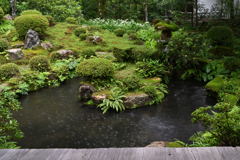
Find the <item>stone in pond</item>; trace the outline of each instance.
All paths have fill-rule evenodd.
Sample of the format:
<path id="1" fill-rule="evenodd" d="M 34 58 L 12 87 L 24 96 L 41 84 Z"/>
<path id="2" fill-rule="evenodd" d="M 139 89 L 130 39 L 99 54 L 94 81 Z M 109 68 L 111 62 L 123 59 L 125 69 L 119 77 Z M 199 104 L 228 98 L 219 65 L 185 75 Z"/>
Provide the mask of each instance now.
<path id="1" fill-rule="evenodd" d="M 91 85 L 87 83 L 80 83 L 79 91 L 80 97 L 82 101 L 86 101 L 90 100 L 92 95 L 95 91 L 94 87 Z"/>
<path id="2" fill-rule="evenodd" d="M 149 98 L 149 96 L 145 93 L 143 92 L 139 93 L 133 93 L 135 92 L 128 94 L 127 94 L 125 99 L 124 97 L 123 103 L 126 108 L 131 108 L 144 106 L 149 104 L 148 103 L 153 99 Z"/>

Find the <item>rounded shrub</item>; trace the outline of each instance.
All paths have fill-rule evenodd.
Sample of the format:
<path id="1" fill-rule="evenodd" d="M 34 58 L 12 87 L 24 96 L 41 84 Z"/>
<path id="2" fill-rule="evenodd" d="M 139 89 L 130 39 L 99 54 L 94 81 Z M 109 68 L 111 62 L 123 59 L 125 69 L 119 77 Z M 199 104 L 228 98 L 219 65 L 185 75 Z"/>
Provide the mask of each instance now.
<path id="1" fill-rule="evenodd" d="M 21 15 L 22 17 L 22 15 L 26 15 L 33 14 L 42 15 L 42 13 L 36 10 L 26 10 L 22 12 Z"/>
<path id="2" fill-rule="evenodd" d="M 29 62 L 31 70 L 38 71 L 42 72 L 47 71 L 50 69 L 50 65 L 49 61 L 46 56 L 40 55 L 38 56 L 32 57 Z"/>
<path id="3" fill-rule="evenodd" d="M 154 98 L 157 96 L 157 91 L 156 87 L 152 85 L 149 85 L 145 87 L 144 90 L 144 91 L 149 97 Z"/>
<path id="4" fill-rule="evenodd" d="M 119 28 L 115 30 L 114 33 L 116 36 L 121 37 L 126 33 L 126 30 Z"/>
<path id="5" fill-rule="evenodd" d="M 13 63 L 8 63 L 6 64 L 5 64 L 1 66 L 0 67 L 0 80 L 7 80 L 14 76 L 15 75 L 19 74 L 20 73 L 19 69 L 17 65 Z"/>
<path id="6" fill-rule="evenodd" d="M 82 34 L 85 34 L 86 33 L 86 29 L 81 27 L 79 27 L 74 30 L 74 34 L 78 37 Z"/>
<path id="7" fill-rule="evenodd" d="M 86 77 L 90 79 L 97 78 L 104 78 L 113 76 L 114 72 L 114 68 L 112 62 L 109 60 L 102 58 L 95 58 L 91 59 L 85 60 L 78 65 L 76 69 L 76 72 L 77 76 L 84 77 Z"/>
<path id="8" fill-rule="evenodd" d="M 4 12 L 2 8 L 0 6 L 0 22 L 3 21 L 4 16 Z"/>
<path id="9" fill-rule="evenodd" d="M 86 58 L 90 58 L 92 56 L 96 56 L 96 54 L 94 50 L 89 48 L 86 48 L 81 51 L 81 55 Z"/>
<path id="10" fill-rule="evenodd" d="M 234 34 L 231 28 L 230 28 L 226 26 L 216 26 L 212 27 L 212 28 L 208 30 L 207 34 L 207 38 L 210 39 L 210 40 L 213 44 L 222 45 L 226 43 L 227 43 L 231 42 L 234 35 Z"/>
<path id="11" fill-rule="evenodd" d="M 0 39 L 0 52 L 2 52 L 8 49 L 9 45 L 8 47 L 8 42 L 4 39 Z"/>
<path id="12" fill-rule="evenodd" d="M 49 22 L 49 26 L 52 26 L 55 22 L 55 21 L 53 17 L 49 15 L 45 15 L 45 17 L 48 21 Z"/>
<path id="13" fill-rule="evenodd" d="M 69 24 L 78 24 L 77 19 L 73 17 L 69 17 L 65 19 L 65 22 Z"/>
<path id="14" fill-rule="evenodd" d="M 101 28 L 97 26 L 90 26 L 89 28 L 88 26 L 88 31 L 93 32 L 99 31 L 100 33 L 101 29 Z"/>
<path id="15" fill-rule="evenodd" d="M 156 49 L 148 48 L 145 46 L 139 46 L 141 47 L 137 47 L 133 48 L 132 53 L 132 55 L 135 61 L 142 61 L 144 59 L 152 58 L 156 58 L 160 55 L 158 55 L 158 50 Z"/>
<path id="16" fill-rule="evenodd" d="M 136 33 L 136 31 L 134 30 L 128 30 L 127 33 L 129 35 L 132 33 Z"/>
<path id="17" fill-rule="evenodd" d="M 134 75 L 129 75 L 123 78 L 123 83 L 128 89 L 129 90 L 134 90 L 139 88 L 140 84 L 140 78 L 138 76 Z"/>
<path id="18" fill-rule="evenodd" d="M 49 23 L 48 21 L 44 16 L 36 14 L 31 14 L 33 15 L 25 15 L 17 17 L 14 21 L 14 25 L 20 38 L 24 38 L 29 29 L 31 29 L 37 32 L 41 36 L 45 34 L 45 32 L 49 25 Z"/>
<path id="19" fill-rule="evenodd" d="M 51 51 L 50 57 L 50 61 L 53 62 L 57 61 L 58 60 L 62 59 L 62 56 L 57 52 L 59 51 L 53 51 L 52 53 Z"/>
<path id="20" fill-rule="evenodd" d="M 138 38 L 136 34 L 137 33 L 130 33 L 129 36 L 129 40 L 137 40 Z"/>
<path id="21" fill-rule="evenodd" d="M 81 41 L 87 40 L 86 39 L 88 36 L 88 34 L 81 34 L 79 37 Z"/>

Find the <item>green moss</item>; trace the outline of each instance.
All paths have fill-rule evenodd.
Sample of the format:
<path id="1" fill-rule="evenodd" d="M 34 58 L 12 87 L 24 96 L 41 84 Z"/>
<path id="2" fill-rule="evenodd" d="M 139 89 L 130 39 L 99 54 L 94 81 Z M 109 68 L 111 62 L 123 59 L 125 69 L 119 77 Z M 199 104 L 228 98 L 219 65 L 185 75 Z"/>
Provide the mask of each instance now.
<path id="1" fill-rule="evenodd" d="M 77 19 L 73 17 L 69 17 L 65 19 L 65 22 L 71 24 L 78 24 Z"/>
<path id="2" fill-rule="evenodd" d="M 8 49 L 8 42 L 4 39 L 0 39 L 0 52 L 2 52 Z"/>
<path id="3" fill-rule="evenodd" d="M 167 145 L 167 147 L 174 148 L 182 148 L 183 146 L 178 143 L 174 142 L 169 142 Z"/>
<path id="4" fill-rule="evenodd" d="M 222 45 L 226 43 L 227 43 L 231 42 L 234 35 L 234 34 L 231 28 L 230 28 L 226 26 L 213 26 L 207 33 L 207 37 L 210 39 L 213 44 Z"/>
<path id="5" fill-rule="evenodd" d="M 0 7 L 0 22 L 3 21 L 4 13 L 3 9 Z"/>
<path id="6" fill-rule="evenodd" d="M 126 33 L 126 30 L 124 29 L 119 28 L 115 30 L 114 33 L 116 36 L 121 37 Z"/>
<path id="7" fill-rule="evenodd" d="M 81 51 L 81 56 L 85 57 L 86 58 L 90 58 L 92 56 L 96 56 L 96 54 L 94 50 L 90 48 L 86 48 Z"/>
<path id="8" fill-rule="evenodd" d="M 225 95 L 224 99 L 225 98 L 224 102 L 229 103 L 233 106 L 236 105 L 237 101 L 237 99 L 236 95 L 230 94 L 229 94 Z"/>
<path id="9" fill-rule="evenodd" d="M 22 17 L 22 15 L 26 15 L 33 14 L 42 15 L 42 13 L 36 10 L 26 10 L 22 12 L 21 15 Z"/>
<path id="10" fill-rule="evenodd" d="M 82 34 L 85 34 L 86 33 L 86 29 L 81 27 L 79 27 L 74 30 L 74 34 L 78 37 Z"/>
<path id="11" fill-rule="evenodd" d="M 202 67 L 208 64 L 212 63 L 212 60 L 206 59 L 208 58 L 199 57 L 195 57 L 195 59 Z"/>
<path id="12" fill-rule="evenodd" d="M 45 17 L 48 21 L 49 22 L 49 26 L 52 26 L 55 22 L 55 21 L 53 17 L 49 15 L 45 15 Z"/>
<path id="13" fill-rule="evenodd" d="M 164 21 L 162 21 L 160 22 L 155 25 L 155 29 L 159 30 L 158 29 L 158 27 L 164 26 L 166 29 L 167 30 L 174 31 L 178 30 L 179 27 L 174 23 L 172 23 L 170 22 L 169 24 Z"/>
<path id="14" fill-rule="evenodd" d="M 38 71 L 42 72 L 47 71 L 50 69 L 50 65 L 49 61 L 46 56 L 39 55 L 41 56 L 36 56 L 31 58 L 29 62 L 30 66 L 30 68 L 34 71 Z"/>
<path id="15" fill-rule="evenodd" d="M 131 47 L 125 48 L 127 47 L 122 48 L 118 47 L 114 47 L 113 52 L 114 57 L 118 59 L 120 61 L 131 61 L 133 60 L 133 56 L 132 52 L 133 48 Z"/>
<path id="16" fill-rule="evenodd" d="M 212 81 L 208 82 L 205 86 L 206 90 L 212 91 L 215 92 L 219 92 L 223 85 L 224 85 L 223 80 L 224 82 L 224 79 L 220 77 L 215 77 Z"/>
<path id="17" fill-rule="evenodd" d="M 127 76 L 123 78 L 123 83 L 127 88 L 129 90 L 135 90 L 139 88 L 140 87 L 140 83 L 138 82 L 140 82 L 140 78 L 138 76 L 134 75 L 127 75 Z"/>
<path id="18" fill-rule="evenodd" d="M 19 70 L 18 66 L 16 64 L 12 63 L 6 63 L 8 64 L 1 65 L 0 68 L 0 80 L 7 80 L 14 76 L 15 75 L 19 74 L 20 73 Z"/>
<path id="19" fill-rule="evenodd" d="M 161 84 L 159 83 L 163 80 L 162 79 L 157 77 L 152 77 L 154 78 L 149 78 L 143 79 L 139 82 L 144 86 L 151 85 L 155 85 L 155 86 L 159 84 Z"/>

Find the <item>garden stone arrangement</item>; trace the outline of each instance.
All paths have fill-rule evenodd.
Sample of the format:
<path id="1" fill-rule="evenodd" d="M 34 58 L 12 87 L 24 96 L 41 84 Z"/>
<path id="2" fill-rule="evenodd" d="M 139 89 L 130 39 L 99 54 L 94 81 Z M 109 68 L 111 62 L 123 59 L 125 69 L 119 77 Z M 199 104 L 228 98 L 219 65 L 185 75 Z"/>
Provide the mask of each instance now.
<path id="1" fill-rule="evenodd" d="M 214 22 L 208 24 L 210 29 L 201 33 L 193 27 L 189 29 L 179 22 L 180 18 L 176 17 L 170 20 L 164 17 L 155 20 L 153 25 L 149 23 L 138 23 L 132 20 L 91 19 L 87 21 L 82 17 L 80 2 L 67 2 L 58 1 L 64 6 L 71 5 L 72 9 L 69 9 L 69 13 L 63 14 L 56 9 L 53 16 L 47 9 L 39 11 L 26 9 L 20 13 L 12 20 L 8 15 L 6 19 L 4 11 L 0 6 L 0 114 L 1 125 L 0 138 L 0 148 L 16 148 L 17 144 L 11 140 L 22 138 L 24 134 L 19 130 L 17 121 L 12 118 L 12 111 L 21 109 L 17 96 L 26 95 L 30 92 L 46 87 L 58 87 L 62 83 L 75 77 L 83 77 L 83 81 L 79 82 L 79 100 L 90 106 L 94 106 L 104 114 L 111 110 L 119 112 L 124 110 L 153 105 L 162 103 L 166 94 L 168 94 L 168 85 L 172 78 L 179 78 L 184 80 L 193 79 L 205 82 L 208 93 L 220 101 L 213 108 L 219 112 L 212 111 L 212 107 L 201 107 L 192 113 L 192 122 L 200 124 L 205 128 L 204 132 L 198 132 L 190 138 L 194 143 L 190 146 L 235 146 L 240 145 L 240 120 L 239 115 L 240 85 L 239 81 L 240 57 L 239 59 L 240 40 L 237 32 L 233 32 L 234 26 L 218 25 Z M 175 141 L 182 146 L 189 146 L 179 140 Z M 34 5 L 40 5 L 39 1 Z M 208 114 L 211 110 L 213 114 Z"/>

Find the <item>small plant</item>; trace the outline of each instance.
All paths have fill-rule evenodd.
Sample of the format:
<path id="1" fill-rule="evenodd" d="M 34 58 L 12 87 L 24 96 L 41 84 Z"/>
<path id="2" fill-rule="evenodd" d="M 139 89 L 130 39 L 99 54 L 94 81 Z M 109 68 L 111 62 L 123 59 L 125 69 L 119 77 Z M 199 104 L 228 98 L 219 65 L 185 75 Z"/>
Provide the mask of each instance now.
<path id="1" fill-rule="evenodd" d="M 43 72 L 48 71 L 50 69 L 50 65 L 49 61 L 46 56 L 45 56 L 39 55 L 41 56 L 36 56 L 31 58 L 29 62 L 31 70 Z"/>
<path id="2" fill-rule="evenodd" d="M 149 86 L 144 87 L 144 91 L 149 97 L 153 98 L 157 97 L 157 90 L 156 86 L 151 85 L 147 85 Z"/>
<path id="3" fill-rule="evenodd" d="M 7 63 L 9 64 L 5 64 L 1 66 L 0 67 L 0 80 L 7 80 L 14 76 L 15 75 L 20 74 L 20 73 L 19 69 L 17 65 L 13 63 Z"/>
<path id="4" fill-rule="evenodd" d="M 73 17 L 69 17 L 65 19 L 65 22 L 69 24 L 78 24 L 78 22 L 76 18 Z"/>
<path id="5" fill-rule="evenodd" d="M 4 39 L 0 39 L 0 52 L 3 52 L 8 49 L 9 45 L 8 47 L 8 42 Z"/>
<path id="6" fill-rule="evenodd" d="M 119 28 L 115 30 L 114 33 L 116 36 L 121 37 L 126 33 L 126 30 Z"/>
<path id="7" fill-rule="evenodd" d="M 81 27 L 79 27 L 74 30 L 74 34 L 78 37 L 82 34 L 85 34 L 86 33 L 86 29 Z"/>
<path id="8" fill-rule="evenodd" d="M 55 21 L 53 17 L 49 15 L 45 15 L 45 17 L 48 21 L 49 22 L 49 26 L 52 26 L 55 22 Z"/>
<path id="9" fill-rule="evenodd" d="M 111 95 L 110 99 L 105 99 L 104 98 L 103 103 L 100 104 L 96 107 L 100 107 L 102 111 L 103 109 L 103 114 L 107 112 L 109 108 L 115 109 L 117 112 L 120 111 L 125 110 L 125 107 L 124 107 L 122 99 L 126 97 L 124 94 L 124 92 L 122 92 L 120 88 L 116 87 L 111 90 Z"/>
<path id="10" fill-rule="evenodd" d="M 0 7 L 0 22 L 3 21 L 4 13 L 3 9 Z"/>
<path id="11" fill-rule="evenodd" d="M 33 14 L 42 15 L 42 13 L 36 10 L 26 10 L 22 12 L 21 15 L 22 17 L 22 15 L 26 15 Z"/>
<path id="12" fill-rule="evenodd" d="M 127 89 L 131 91 L 131 90 L 135 90 L 139 88 L 140 86 L 140 78 L 138 76 L 134 75 L 129 75 L 123 78 L 123 83 L 127 88 Z"/>
<path id="13" fill-rule="evenodd" d="M 96 54 L 94 50 L 89 48 L 86 48 L 81 51 L 81 56 L 83 56 L 85 58 L 90 58 L 92 56 L 96 56 Z"/>

